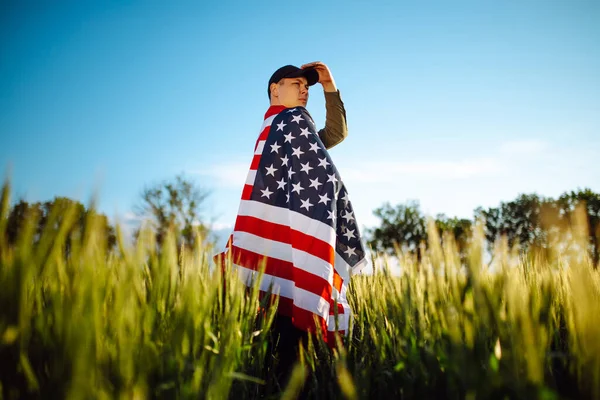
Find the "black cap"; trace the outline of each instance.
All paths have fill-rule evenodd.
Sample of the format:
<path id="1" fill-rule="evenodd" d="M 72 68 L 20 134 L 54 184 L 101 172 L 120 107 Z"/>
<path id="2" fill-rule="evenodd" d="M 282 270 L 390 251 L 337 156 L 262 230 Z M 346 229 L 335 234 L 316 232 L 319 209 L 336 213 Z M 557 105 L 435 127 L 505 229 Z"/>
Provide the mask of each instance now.
<path id="1" fill-rule="evenodd" d="M 287 65 L 280 68 L 274 72 L 269 81 L 268 85 L 267 92 L 270 98 L 270 85 L 273 83 L 278 83 L 282 79 L 286 78 L 305 77 L 307 80 L 309 87 L 317 83 L 319 79 L 318 72 L 314 68 L 310 68 L 302 69 L 292 65 Z"/>

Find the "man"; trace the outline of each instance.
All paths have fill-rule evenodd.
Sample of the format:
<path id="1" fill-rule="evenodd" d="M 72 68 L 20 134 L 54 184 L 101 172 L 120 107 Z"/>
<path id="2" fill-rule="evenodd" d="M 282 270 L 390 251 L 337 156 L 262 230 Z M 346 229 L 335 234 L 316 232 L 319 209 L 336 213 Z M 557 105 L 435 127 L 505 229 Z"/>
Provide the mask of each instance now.
<path id="1" fill-rule="evenodd" d="M 274 339 L 271 348 L 279 360 L 275 365 L 275 372 L 282 385 L 286 381 L 296 358 L 299 340 L 305 340 L 309 332 L 319 333 L 332 348 L 336 343 L 336 335 L 345 334 L 350 327 L 350 308 L 345 297 L 350 275 L 361 270 L 367 263 L 357 224 L 347 192 L 327 150 L 342 141 L 347 135 L 345 110 L 331 73 L 326 65 L 320 62 L 314 62 L 298 68 L 289 64 L 274 72 L 268 84 L 270 103 L 254 149 L 254 155 L 242 194 L 234 231 L 229 240 L 226 251 L 220 255 L 220 262 L 230 260 L 247 286 L 259 285 L 262 295 L 278 294 L 278 314 L 273 326 Z M 326 102 L 326 127 L 317 132 L 311 116 L 305 108 L 309 97 L 309 87 L 319 82 L 324 89 Z M 264 267 L 263 279 L 258 283 L 257 272 Z"/>
<path id="2" fill-rule="evenodd" d="M 345 139 L 348 133 L 345 109 L 331 72 L 325 64 L 319 61 L 303 65 L 299 68 L 289 65 L 285 66 L 276 71 L 269 80 L 268 91 L 271 106 L 284 105 L 289 108 L 300 106 L 306 107 L 309 96 L 308 87 L 318 83 L 322 85 L 324 91 L 326 110 L 326 119 L 325 128 L 319 130 L 318 134 L 326 148 L 330 149 Z"/>

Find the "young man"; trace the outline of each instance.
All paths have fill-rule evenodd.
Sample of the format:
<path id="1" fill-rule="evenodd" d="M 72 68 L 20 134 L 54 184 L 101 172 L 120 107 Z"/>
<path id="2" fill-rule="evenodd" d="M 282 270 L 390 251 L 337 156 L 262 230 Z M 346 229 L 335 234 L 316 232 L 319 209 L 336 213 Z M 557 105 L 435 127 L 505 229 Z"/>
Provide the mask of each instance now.
<path id="1" fill-rule="evenodd" d="M 351 311 L 346 299 L 347 286 L 351 275 L 361 270 L 367 263 L 357 224 L 347 192 L 327 150 L 342 141 L 347 135 L 345 110 L 332 76 L 326 65 L 319 61 L 298 67 L 287 65 L 275 71 L 268 83 L 270 104 L 254 148 L 254 154 L 243 191 L 234 231 L 229 240 L 226 251 L 220 255 L 221 261 L 230 260 L 247 286 L 259 285 L 262 295 L 278 294 L 278 313 L 272 331 L 274 335 L 271 348 L 277 359 L 274 371 L 280 383 L 284 386 L 296 358 L 299 340 L 305 340 L 309 332 L 319 333 L 332 348 L 336 345 L 337 335 L 344 335 L 349 328 Z M 309 97 L 309 87 L 319 82 L 324 88 L 327 112 L 325 128 L 317 131 L 311 116 L 305 108 Z M 262 281 L 257 281 L 257 273 L 264 266 Z"/>
<path id="2" fill-rule="evenodd" d="M 289 65 L 280 68 L 274 73 L 269 81 L 268 92 L 271 106 L 285 105 L 288 109 L 299 106 L 306 107 L 309 96 L 308 88 L 318 82 L 322 85 L 325 97 L 326 115 L 325 127 L 317 132 L 327 150 L 343 141 L 348 135 L 346 115 L 343 103 L 330 70 L 324 63 L 318 61 L 303 65 L 299 68 Z"/>

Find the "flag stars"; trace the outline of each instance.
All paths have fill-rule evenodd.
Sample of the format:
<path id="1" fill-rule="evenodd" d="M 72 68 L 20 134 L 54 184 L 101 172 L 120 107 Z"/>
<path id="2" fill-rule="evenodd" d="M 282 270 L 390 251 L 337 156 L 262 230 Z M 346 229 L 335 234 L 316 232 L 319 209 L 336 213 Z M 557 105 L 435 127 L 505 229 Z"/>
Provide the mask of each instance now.
<path id="1" fill-rule="evenodd" d="M 307 128 L 301 128 L 301 131 L 300 136 L 305 136 L 307 138 L 309 137 L 310 133 L 309 129 Z"/>
<path id="2" fill-rule="evenodd" d="M 276 181 L 277 185 L 278 185 L 277 189 L 280 189 L 285 190 L 285 185 L 288 183 L 284 180 L 283 176 L 280 181 Z"/>
<path id="3" fill-rule="evenodd" d="M 283 131 L 283 128 L 287 125 L 283 123 L 283 121 L 280 122 L 280 123 L 276 125 L 277 127 L 277 131 Z"/>
<path id="4" fill-rule="evenodd" d="M 274 177 L 275 177 L 274 173 L 275 173 L 277 169 L 273 167 L 273 164 L 270 165 L 272 166 L 264 168 L 267 170 L 266 175 L 270 175 Z"/>
<path id="5" fill-rule="evenodd" d="M 261 198 L 262 197 L 267 197 L 265 198 L 270 199 L 270 195 L 274 193 L 270 191 L 268 187 L 267 187 L 263 190 L 261 190 L 262 194 Z"/>
<path id="6" fill-rule="evenodd" d="M 284 135 L 284 143 L 289 143 L 287 142 L 291 143 L 292 140 L 296 138 L 292 135 L 292 133 L 290 132 L 286 135 Z"/>
<path id="7" fill-rule="evenodd" d="M 293 115 L 292 117 L 292 121 L 298 123 L 299 125 L 300 121 L 303 121 L 303 117 L 302 119 L 301 115 Z"/>
<path id="8" fill-rule="evenodd" d="M 301 171 L 302 171 L 308 174 L 310 170 L 314 169 L 311 167 L 309 162 L 304 163 L 306 164 L 301 163 Z"/>
<path id="9" fill-rule="evenodd" d="M 298 184 L 292 184 L 292 192 L 297 192 L 295 193 L 300 194 L 300 190 L 301 191 L 305 189 L 302 187 L 300 182 L 296 183 Z"/>
<path id="10" fill-rule="evenodd" d="M 327 167 L 327 166 L 331 165 L 327 160 L 325 156 L 323 159 L 319 158 L 319 166 L 321 166 L 326 169 Z"/>
<path id="11" fill-rule="evenodd" d="M 322 203 L 326 205 L 327 205 L 330 200 L 331 202 L 331 200 L 328 196 L 326 192 L 324 195 L 319 195 L 320 200 L 319 200 L 318 204 Z M 311 185 L 312 187 L 312 184 Z"/>
<path id="12" fill-rule="evenodd" d="M 308 212 L 313 205 L 313 204 L 310 203 L 310 198 L 305 199 L 307 200 L 301 200 L 301 208 L 306 208 L 306 209 Z"/>
<path id="13" fill-rule="evenodd" d="M 346 232 L 342 235 L 345 236 L 346 236 L 348 240 L 355 238 L 354 233 L 355 230 L 353 229 L 346 229 Z"/>
<path id="14" fill-rule="evenodd" d="M 296 147 L 298 148 L 293 148 L 292 155 L 298 157 L 299 159 L 301 155 L 305 153 L 302 151 L 300 146 Z"/>
<path id="15" fill-rule="evenodd" d="M 319 181 L 318 177 L 314 179 L 309 179 L 310 183 L 310 187 L 313 187 L 318 190 L 320 185 L 322 185 Z"/>
<path id="16" fill-rule="evenodd" d="M 348 196 L 348 192 L 345 192 L 344 197 L 343 195 L 342 199 L 344 202 L 344 206 L 347 207 L 350 200 Z"/>
<path id="17" fill-rule="evenodd" d="M 349 222 L 353 220 L 355 220 L 354 219 L 351 212 L 345 211 L 345 214 L 341 217 L 343 218 L 347 221 L 345 222 Z"/>
<path id="18" fill-rule="evenodd" d="M 332 220 L 332 223 L 335 223 L 336 217 L 334 213 L 330 210 L 327 210 L 328 214 L 327 220 Z"/>
<path id="19" fill-rule="evenodd" d="M 354 256 L 356 255 L 355 248 L 356 247 L 352 247 L 348 246 L 346 250 L 343 252 L 349 257 Z"/>
<path id="20" fill-rule="evenodd" d="M 287 110 L 286 113 L 292 113 L 298 110 L 296 109 L 298 108 L 292 108 L 294 109 Z"/>
<path id="21" fill-rule="evenodd" d="M 337 181 L 337 177 L 336 179 L 335 174 L 326 174 L 328 175 L 328 179 L 327 182 L 331 182 L 335 184 Z"/>
<path id="22" fill-rule="evenodd" d="M 271 153 L 276 152 L 274 153 L 278 153 L 279 148 L 281 148 L 281 147 L 276 141 L 274 144 L 270 145 L 271 149 Z"/>
<path id="23" fill-rule="evenodd" d="M 317 143 L 315 142 L 310 144 L 310 148 L 309 151 L 313 151 L 318 154 L 318 152 L 319 148 Z"/>
<path id="24" fill-rule="evenodd" d="M 295 173 L 292 168 L 289 168 L 288 173 L 288 178 L 291 179 L 292 175 L 296 174 Z"/>
<path id="25" fill-rule="evenodd" d="M 284 155 L 285 156 L 281 158 L 282 164 L 283 165 L 288 166 L 289 159 L 288 159 L 287 155 L 288 154 Z"/>

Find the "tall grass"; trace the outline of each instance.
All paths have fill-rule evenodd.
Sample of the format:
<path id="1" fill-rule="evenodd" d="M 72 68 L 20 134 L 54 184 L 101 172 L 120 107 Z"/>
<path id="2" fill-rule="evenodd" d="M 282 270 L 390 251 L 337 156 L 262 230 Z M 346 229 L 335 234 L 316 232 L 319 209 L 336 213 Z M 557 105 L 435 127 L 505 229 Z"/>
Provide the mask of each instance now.
<path id="1" fill-rule="evenodd" d="M 260 303 L 257 291 L 247 291 L 230 269 L 223 273 L 211 265 L 212 248 L 177 249 L 172 234 L 159 250 L 150 231 L 144 230 L 133 246 L 127 247 L 121 237 L 117 251 L 109 251 L 92 214 L 83 232 L 73 229 L 78 216 L 74 210 L 52 214 L 42 235 L 35 235 L 37 215 L 29 215 L 17 243 L 9 246 L 5 234 L 10 192 L 5 184 L 0 205 L 0 381 L 2 398 L 260 398 L 295 398 L 299 393 L 320 398 L 600 398 L 600 275 L 579 245 L 584 246 L 582 215 L 574 215 L 571 238 L 574 245 L 541 253 L 523 254 L 501 242 L 494 248 L 492 260 L 487 262 L 481 225 L 475 230 L 468 253 L 462 258 L 450 236 L 442 238 L 430 227 L 428 249 L 419 260 L 407 254 L 399 254 L 402 275 L 393 277 L 386 268 L 367 276 L 354 276 L 350 284 L 350 302 L 355 314 L 352 332 L 336 350 L 330 351 L 317 339 L 304 348 L 289 385 L 280 392 L 268 369 L 267 341 L 274 308 Z"/>

